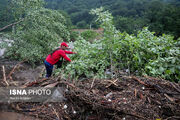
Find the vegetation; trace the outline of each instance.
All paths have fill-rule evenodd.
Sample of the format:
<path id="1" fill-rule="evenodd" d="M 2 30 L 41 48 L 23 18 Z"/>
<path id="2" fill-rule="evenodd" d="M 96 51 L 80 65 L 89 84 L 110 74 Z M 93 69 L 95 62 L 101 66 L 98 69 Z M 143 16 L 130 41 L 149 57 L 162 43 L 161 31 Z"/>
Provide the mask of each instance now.
<path id="1" fill-rule="evenodd" d="M 39 5 L 43 5 L 47 8 L 54 9 L 60 11 L 65 16 L 68 21 L 68 25 L 70 26 L 72 20 L 72 24 L 78 28 L 89 28 L 90 26 L 94 28 L 100 27 L 96 23 L 95 18 L 88 12 L 93 8 L 97 8 L 103 6 L 105 10 L 109 10 L 112 14 L 114 18 L 113 22 L 117 29 L 122 32 L 126 32 L 130 34 L 137 34 L 137 31 L 142 29 L 144 27 L 148 27 L 150 31 L 154 31 L 156 35 L 161 35 L 164 33 L 172 35 L 177 39 L 180 35 L 180 0 L 45 0 L 45 3 L 41 0 L 25 1 L 28 5 L 23 7 L 24 11 L 21 10 L 23 8 L 18 7 L 17 3 L 12 2 L 15 1 L 22 1 L 20 0 L 0 0 L 0 28 L 24 16 L 18 13 L 22 12 L 27 11 L 32 8 L 27 7 L 34 5 L 33 4 L 39 1 Z M 24 8 L 28 8 L 29 9 L 24 9 Z"/>
<path id="2" fill-rule="evenodd" d="M 97 8 L 101 6 L 102 6 L 107 10 L 109 10 L 112 14 L 114 18 L 113 22 L 114 21 L 116 28 L 122 32 L 126 31 L 130 34 L 135 33 L 133 34 L 137 34 L 137 31 L 142 29 L 143 27 L 148 26 L 150 31 L 155 31 L 156 36 L 157 35 L 161 35 L 164 33 L 174 35 L 176 40 L 180 35 L 180 1 L 178 0 L 45 0 L 47 4 L 46 5 L 47 8 L 56 9 L 60 9 L 67 12 L 70 15 L 73 25 L 75 25 L 79 28 L 89 28 L 90 26 L 94 27 L 98 27 L 95 21 L 94 22 L 94 17 L 88 12 L 93 8 Z"/>
<path id="3" fill-rule="evenodd" d="M 106 78 L 109 77 L 107 74 L 107 70 L 110 73 L 110 76 L 112 78 L 115 72 L 116 73 L 118 70 L 124 70 L 125 69 L 131 74 L 158 76 L 172 81 L 180 81 L 180 41 L 177 37 L 180 32 L 178 32 L 180 27 L 178 27 L 179 23 L 179 12 L 178 12 L 179 7 L 178 4 L 166 4 L 171 3 L 168 0 L 165 3 L 159 0 L 151 0 L 148 2 L 146 0 L 142 0 L 143 1 L 135 0 L 134 2 L 131 0 L 126 1 L 120 0 L 120 1 L 112 0 L 101 0 L 96 2 L 92 0 L 90 5 L 90 1 L 85 1 L 81 1 L 81 5 L 78 9 L 75 7 L 72 9 L 71 7 L 67 11 L 65 6 L 64 10 L 68 12 L 67 14 L 63 10 L 51 10 L 43 7 L 43 0 L 31 0 L 31 1 L 11 0 L 11 4 L 10 11 L 14 11 L 10 18 L 8 19 L 9 21 L 6 22 L 22 20 L 23 21 L 12 29 L 12 35 L 14 39 L 12 46 L 9 47 L 6 55 L 8 58 L 23 60 L 28 60 L 29 63 L 36 63 L 42 61 L 49 54 L 50 51 L 60 45 L 56 43 L 60 43 L 61 41 L 74 41 L 75 50 L 78 54 L 70 56 L 73 61 L 71 64 L 67 64 L 67 66 L 64 66 L 64 72 L 60 70 L 66 77 L 71 77 L 72 79 L 78 79 L 79 77 L 87 77 L 87 78 L 97 77 L 97 78 Z M 70 18 L 68 18 L 68 14 L 70 15 L 74 25 L 78 25 L 80 27 L 89 26 L 88 24 L 98 26 L 104 29 L 102 37 L 98 40 L 90 40 L 96 38 L 97 34 L 91 31 L 86 31 L 82 33 L 80 37 L 78 33 L 72 31 L 70 32 L 72 26 Z M 67 5 L 71 6 L 71 2 L 74 6 L 78 5 L 80 0 L 66 0 Z M 103 5 L 106 6 L 104 11 L 103 8 L 94 9 L 89 13 L 89 8 L 94 7 L 94 6 Z M 89 6 L 85 11 L 80 10 L 81 7 L 85 9 L 86 7 L 82 5 L 85 4 L 85 1 L 88 3 L 87 6 Z M 177 36 L 174 40 L 174 37 L 170 35 L 166 35 L 161 33 L 171 33 Z M 66 1 L 53 0 L 54 4 L 58 1 L 62 3 Z M 143 26 L 149 26 L 142 29 Z M 123 5 L 120 8 L 119 5 Z M 59 9 L 59 7 L 53 9 Z M 89 21 L 86 21 L 86 17 Z M 153 29 L 155 32 L 151 32 Z M 159 5 L 157 8 L 157 3 Z M 97 18 L 95 19 L 95 14 Z M 84 18 L 81 20 L 79 18 Z M 79 17 L 79 14 L 82 15 Z M 49 4 L 47 4 L 47 8 Z M 101 23 L 98 25 L 97 23 Z M 109 11 L 111 11 L 112 14 Z"/>
<path id="4" fill-rule="evenodd" d="M 22 17 L 24 19 L 21 23 L 16 26 L 16 30 L 13 32 L 13 36 L 15 39 L 11 47 L 9 47 L 6 56 L 10 58 L 22 60 L 26 60 L 31 63 L 36 63 L 42 61 L 44 57 L 48 55 L 49 52 L 56 47 L 57 47 L 61 44 L 56 44 L 61 42 L 59 41 L 69 41 L 70 38 L 70 34 L 67 28 L 66 23 L 67 25 L 66 20 L 62 14 L 60 12 L 43 8 L 41 4 L 41 1 L 38 2 L 37 0 L 31 1 L 33 4 L 28 3 L 30 2 L 21 2 L 17 1 L 13 1 L 20 7 L 14 9 L 18 9 L 15 13 L 15 14 L 19 20 Z M 27 6 L 27 8 L 25 7 L 23 6 Z"/>
<path id="5" fill-rule="evenodd" d="M 98 33 L 94 31 L 90 30 L 89 30 L 82 32 L 81 35 L 84 39 L 90 41 L 95 39 L 98 35 Z"/>
<path id="6" fill-rule="evenodd" d="M 0 0 L 0 28 L 1 28 L 5 26 L 13 21 L 12 11 L 10 10 L 10 6 L 8 4 L 8 0 Z"/>
<path id="7" fill-rule="evenodd" d="M 84 76 L 89 77 L 93 77 L 95 76 L 99 78 L 104 78 L 108 77 L 104 70 L 109 69 L 111 73 L 115 72 L 118 69 L 127 69 L 131 72 L 136 73 L 140 75 L 144 74 L 153 76 L 157 76 L 171 80 L 176 82 L 180 80 L 180 72 L 179 74 L 180 68 L 180 57 L 179 42 L 174 40 L 172 36 L 166 35 L 160 36 L 158 37 L 156 36 L 146 28 L 138 32 L 137 36 L 126 34 L 128 33 L 122 33 L 116 29 L 112 23 L 113 18 L 111 14 L 107 11 L 102 12 L 102 8 L 94 10 L 92 10 L 92 13 L 98 15 L 98 19 L 101 23 L 101 27 L 104 28 L 104 36 L 101 40 L 95 41 L 91 43 L 84 39 L 80 38 L 74 42 L 75 48 L 79 55 L 73 55 L 73 63 L 66 66 L 66 71 L 67 75 L 73 77 L 71 78 Z"/>

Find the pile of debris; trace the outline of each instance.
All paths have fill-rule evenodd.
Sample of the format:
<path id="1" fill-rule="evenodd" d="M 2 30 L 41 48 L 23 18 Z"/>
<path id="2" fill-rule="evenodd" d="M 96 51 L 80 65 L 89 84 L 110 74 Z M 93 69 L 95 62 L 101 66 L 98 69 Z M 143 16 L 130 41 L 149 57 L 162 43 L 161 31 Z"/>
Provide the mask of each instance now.
<path id="1" fill-rule="evenodd" d="M 159 78 L 155 78 L 146 76 L 142 77 L 130 76 L 123 75 L 117 79 L 110 80 L 96 79 L 91 79 L 80 81 L 74 81 L 62 79 L 61 76 L 55 78 L 47 79 L 40 79 L 36 81 L 27 83 L 19 87 L 60 87 L 62 90 L 63 99 L 58 102 L 34 103 L 11 103 L 10 106 L 13 109 L 18 112 L 26 115 L 30 115 L 44 120 L 103 120 L 154 120 L 159 119 L 172 120 L 176 120 L 180 119 L 180 84 L 167 81 Z M 10 87 L 14 85 L 7 81 L 1 81 L 1 86 L 5 86 L 7 83 Z"/>
<path id="2" fill-rule="evenodd" d="M 37 117 L 46 120 L 62 120 L 66 119 L 69 120 L 73 119 L 92 120 L 124 119 L 131 120 L 141 120 L 164 119 L 171 120 L 180 119 L 180 84 L 174 83 L 160 79 L 148 77 L 140 78 L 133 76 L 123 76 L 118 79 L 114 80 L 105 80 L 91 79 L 84 81 L 80 81 L 75 83 L 68 81 L 57 79 L 42 80 L 31 83 L 26 84 L 25 86 L 39 86 L 43 87 L 44 86 L 55 87 L 59 86 L 64 87 L 64 96 L 66 100 L 60 102 L 54 103 L 15 103 L 11 104 L 12 108 L 19 112 Z"/>

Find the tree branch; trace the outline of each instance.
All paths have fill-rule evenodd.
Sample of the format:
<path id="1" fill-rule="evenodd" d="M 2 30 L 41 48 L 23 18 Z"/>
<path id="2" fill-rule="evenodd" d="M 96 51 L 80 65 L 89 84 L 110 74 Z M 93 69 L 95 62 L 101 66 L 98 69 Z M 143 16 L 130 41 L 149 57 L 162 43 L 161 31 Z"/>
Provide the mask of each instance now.
<path id="1" fill-rule="evenodd" d="M 0 32 L 1 31 L 8 28 L 9 27 L 17 24 L 23 21 L 24 19 L 24 18 L 14 23 L 8 25 L 2 28 L 0 28 Z"/>

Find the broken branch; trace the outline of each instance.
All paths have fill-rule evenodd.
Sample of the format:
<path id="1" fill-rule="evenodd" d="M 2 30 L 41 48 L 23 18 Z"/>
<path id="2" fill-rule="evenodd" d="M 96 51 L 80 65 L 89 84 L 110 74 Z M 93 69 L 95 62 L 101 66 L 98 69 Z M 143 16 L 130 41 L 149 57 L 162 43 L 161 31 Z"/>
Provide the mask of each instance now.
<path id="1" fill-rule="evenodd" d="M 144 86 L 149 86 L 149 85 L 145 83 L 136 77 L 134 76 L 131 77 L 131 78 L 137 81 L 141 84 L 146 85 Z"/>
<path id="2" fill-rule="evenodd" d="M 3 72 L 3 78 L 5 79 L 3 79 L 7 86 L 9 86 L 9 84 L 6 79 L 5 68 L 3 64 L 2 68 Z"/>
<path id="3" fill-rule="evenodd" d="M 11 75 L 12 75 L 17 67 L 21 64 L 27 60 L 23 60 L 25 61 L 22 61 L 17 64 L 16 64 L 7 77 L 8 78 L 12 79 Z"/>
<path id="4" fill-rule="evenodd" d="M 95 80 L 95 76 L 92 82 L 91 87 L 92 88 Z"/>
<path id="5" fill-rule="evenodd" d="M 163 95 L 167 97 L 165 98 L 168 98 L 171 102 L 175 102 L 173 101 L 175 100 L 166 94 Z"/>
<path id="6" fill-rule="evenodd" d="M 23 21 L 24 19 L 24 18 L 16 22 L 3 27 L 4 28 L 0 28 L 0 32 L 1 31 L 8 28 L 9 27 L 17 24 Z"/>

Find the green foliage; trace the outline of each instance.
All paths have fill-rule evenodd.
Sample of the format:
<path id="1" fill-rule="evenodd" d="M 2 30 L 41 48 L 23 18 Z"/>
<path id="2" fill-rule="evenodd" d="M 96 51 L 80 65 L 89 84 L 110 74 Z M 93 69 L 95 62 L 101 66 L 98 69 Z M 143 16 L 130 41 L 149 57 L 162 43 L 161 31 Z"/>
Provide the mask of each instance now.
<path id="1" fill-rule="evenodd" d="M 116 16 L 114 19 L 114 23 L 117 29 L 121 31 L 122 32 L 126 32 L 130 34 L 137 34 L 137 32 L 143 28 L 147 23 L 147 21 L 144 17 L 144 19 L 140 18 L 134 18 L 128 17 Z"/>
<path id="2" fill-rule="evenodd" d="M 18 20 L 22 18 L 27 15 L 28 12 L 36 10 L 42 7 L 43 5 L 44 0 L 22 0 L 24 1 L 20 0 L 11 0 L 11 4 L 9 5 L 13 8 L 11 8 L 14 13 L 13 14 L 16 20 Z"/>
<path id="3" fill-rule="evenodd" d="M 118 69 L 128 69 L 132 73 L 138 72 L 139 75 L 146 74 L 146 75 L 157 76 L 176 82 L 180 80 L 180 55 L 179 42 L 174 40 L 172 36 L 167 35 L 159 36 L 160 37 L 155 36 L 153 32 L 151 32 L 146 28 L 138 32 L 137 36 L 130 35 L 126 33 L 122 33 L 117 30 L 112 23 L 113 18 L 111 14 L 107 11 L 103 11 L 103 9 L 99 8 L 90 12 L 98 16 L 97 20 L 101 22 L 101 26 L 104 30 L 104 36 L 101 40 L 95 41 L 91 43 L 81 38 L 74 42 L 75 50 L 78 54 L 72 56 L 73 62 L 66 67 L 66 75 L 70 77 L 75 78 L 76 76 L 80 77 L 84 76 L 85 77 L 93 77 L 106 78 L 107 76 L 105 72 L 107 68 L 110 68 L 112 72 Z"/>
<path id="4" fill-rule="evenodd" d="M 94 40 L 98 35 L 98 33 L 94 31 L 90 30 L 88 30 L 83 32 L 82 31 L 81 35 L 84 39 L 90 41 L 90 40 Z"/>
<path id="5" fill-rule="evenodd" d="M 179 73 L 178 71 L 180 70 L 178 66 L 180 65 L 179 55 L 180 51 L 178 47 L 177 46 L 177 41 L 173 41 L 173 37 L 166 35 L 165 35 L 158 37 L 156 36 L 146 28 L 143 29 L 143 30 L 138 33 L 137 37 L 128 35 L 129 34 L 123 35 L 122 33 L 123 39 L 121 39 L 121 44 L 119 44 L 119 47 L 124 48 L 119 51 L 122 57 L 121 56 L 121 61 L 120 66 L 123 66 L 127 68 L 129 67 L 132 72 L 138 71 L 140 75 L 145 74 L 153 76 L 159 76 L 166 79 L 171 79 L 172 81 L 176 81 L 180 79 L 179 77 Z"/>
<path id="6" fill-rule="evenodd" d="M 78 40 L 79 34 L 77 31 L 71 31 L 70 35 L 70 39 L 71 41 L 75 41 Z"/>
<path id="7" fill-rule="evenodd" d="M 59 10 L 58 11 L 65 17 L 66 21 L 66 24 L 64 24 L 68 27 L 69 31 L 72 27 L 72 22 L 70 17 L 65 11 Z"/>
<path id="8" fill-rule="evenodd" d="M 1 32 L 3 33 L 0 33 L 0 49 L 7 48 L 9 44 L 10 45 L 13 41 L 11 39 L 11 35 L 8 33 L 7 32 L 5 33 Z"/>
<path id="9" fill-rule="evenodd" d="M 8 51 L 7 56 L 11 58 L 20 59 L 20 60 L 25 59 L 32 63 L 38 62 L 44 58 L 52 49 L 59 46 L 60 41 L 66 40 L 67 41 L 70 39 L 69 34 L 69 30 L 68 32 L 66 25 L 65 27 L 66 22 L 65 18 L 58 11 L 48 10 L 50 9 L 41 8 L 41 9 L 30 11 L 27 16 L 22 23 L 17 26 L 17 33 L 13 36 L 16 38 L 13 44 L 12 43 L 12 47 L 8 48 Z"/>
<path id="10" fill-rule="evenodd" d="M 13 21 L 13 18 L 11 9 L 8 5 L 8 0 L 0 0 L 0 28 L 1 28 L 7 25 Z"/>
<path id="11" fill-rule="evenodd" d="M 69 64 L 65 67 L 65 73 L 66 77 L 70 78 L 74 78 L 78 79 L 80 77 L 84 77 L 91 78 L 95 76 L 95 75 L 99 77 L 100 78 L 104 78 L 104 70 L 106 67 L 108 63 L 106 61 L 106 57 L 107 56 L 103 55 L 102 44 L 98 42 L 100 41 L 96 41 L 93 43 L 91 43 L 87 41 L 81 37 L 79 37 L 77 41 L 74 42 L 75 50 L 78 54 L 72 55 L 71 56 L 71 60 L 72 58 L 73 62 Z"/>
<path id="12" fill-rule="evenodd" d="M 86 22 L 85 21 L 81 21 L 77 23 L 77 27 L 80 28 L 86 28 Z"/>
<path id="13" fill-rule="evenodd" d="M 46 7 L 54 9 L 60 9 L 66 11 L 70 16 L 72 20 L 73 25 L 75 25 L 79 28 L 88 28 L 91 23 L 91 26 L 95 18 L 90 14 L 88 14 L 89 10 L 102 6 L 107 10 L 111 11 L 114 18 L 115 25 L 117 29 L 123 32 L 124 31 L 130 34 L 137 34 L 137 31 L 142 29 L 144 26 L 148 26 L 150 31 L 155 31 L 157 36 L 158 35 L 162 35 L 164 33 L 174 35 L 176 40 L 180 35 L 180 26 L 179 28 L 180 20 L 179 22 L 180 16 L 180 1 L 178 0 L 45 0 L 47 3 Z M 93 25 L 92 27 L 98 27 Z"/>

